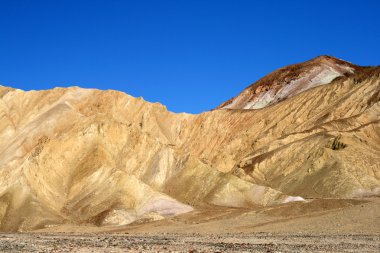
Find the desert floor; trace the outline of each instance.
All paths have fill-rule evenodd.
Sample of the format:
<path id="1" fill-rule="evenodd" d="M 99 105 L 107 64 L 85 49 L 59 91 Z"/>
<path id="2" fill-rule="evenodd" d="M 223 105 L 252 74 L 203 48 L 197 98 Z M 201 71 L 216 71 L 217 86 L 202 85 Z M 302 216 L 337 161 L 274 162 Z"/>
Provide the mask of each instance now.
<path id="1" fill-rule="evenodd" d="M 63 225 L 26 233 L 0 233 L 0 252 L 170 252 L 318 252 L 380 252 L 380 198 L 366 198 L 368 199 L 345 200 L 327 199 L 321 200 L 310 200 L 306 203 L 298 202 L 284 204 L 272 207 L 243 209 L 200 207 L 195 211 L 184 215 L 157 221 L 141 221 L 127 226 L 102 228 L 87 226 L 77 226 Z"/>

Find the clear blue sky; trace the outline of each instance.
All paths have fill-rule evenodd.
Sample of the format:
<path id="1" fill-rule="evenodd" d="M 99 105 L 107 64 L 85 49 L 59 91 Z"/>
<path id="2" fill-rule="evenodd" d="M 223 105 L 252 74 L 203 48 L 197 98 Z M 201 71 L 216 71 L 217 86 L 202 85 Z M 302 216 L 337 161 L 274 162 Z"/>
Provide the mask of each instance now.
<path id="1" fill-rule="evenodd" d="M 78 86 L 121 90 L 134 96 L 143 96 L 146 100 L 165 104 L 170 111 L 196 113 L 214 108 L 219 104 L 234 96 L 257 79 L 282 66 L 307 60 L 319 55 L 328 54 L 362 65 L 380 65 L 380 1 L 307 0 L 271 1 L 237 0 L 225 1 L 189 0 L 157 1 L 77 0 L 73 1 L 37 0 L 0 0 L 0 84 L 25 89 L 45 89 L 57 86 Z"/>

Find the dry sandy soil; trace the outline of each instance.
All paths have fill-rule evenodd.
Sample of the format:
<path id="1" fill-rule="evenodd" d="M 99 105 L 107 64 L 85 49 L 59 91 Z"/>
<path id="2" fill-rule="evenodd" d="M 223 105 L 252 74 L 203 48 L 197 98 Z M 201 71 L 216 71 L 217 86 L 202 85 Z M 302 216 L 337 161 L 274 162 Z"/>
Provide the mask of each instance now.
<path id="1" fill-rule="evenodd" d="M 351 234 L 329 235 L 291 234 L 253 233 L 255 234 L 233 234 L 211 235 L 187 234 L 158 234 L 136 235 L 96 235 L 82 234 L 78 235 L 68 234 L 63 235 L 59 234 L 43 234 L 38 236 L 29 234 L 2 234 L 0 240 L 1 241 L 0 250 L 7 252 L 359 252 L 379 252 L 380 237 L 373 235 L 355 235 Z"/>
<path id="2" fill-rule="evenodd" d="M 68 225 L 43 229 L 32 233 L 6 233 L 0 234 L 0 252 L 170 252 L 317 252 L 380 252 L 380 198 L 374 198 L 357 200 L 310 200 L 306 203 L 298 202 L 289 203 L 273 207 L 247 209 L 215 208 L 209 207 L 203 210 L 198 210 L 166 220 L 141 222 L 119 227 L 70 226 Z"/>

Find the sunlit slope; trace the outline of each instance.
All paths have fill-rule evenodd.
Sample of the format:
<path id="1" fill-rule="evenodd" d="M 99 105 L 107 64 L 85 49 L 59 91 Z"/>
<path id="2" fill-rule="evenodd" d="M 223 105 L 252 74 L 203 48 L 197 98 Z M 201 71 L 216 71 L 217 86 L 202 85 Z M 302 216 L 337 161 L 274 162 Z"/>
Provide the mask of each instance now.
<path id="1" fill-rule="evenodd" d="M 379 127 L 380 109 L 380 88 L 379 67 L 366 70 L 351 77 L 337 79 L 331 83 L 304 92 L 274 105 L 258 110 L 219 110 L 208 113 L 218 115 L 218 119 L 212 118 L 216 125 L 222 125 L 226 122 L 232 128 L 223 127 L 216 136 L 198 133 L 192 139 L 206 139 L 205 143 L 214 148 L 207 148 L 206 144 L 195 150 L 197 156 L 207 160 L 211 166 L 226 172 L 230 172 L 248 181 L 269 186 L 288 194 L 293 194 L 305 197 L 355 197 L 379 194 L 380 180 L 380 131 Z M 211 118 L 204 115 L 204 121 L 209 122 Z M 212 123 L 203 123 L 203 125 L 213 127 Z M 209 133 L 216 132 L 210 129 Z"/>
<path id="2" fill-rule="evenodd" d="M 259 186 L 232 175 L 226 175 L 207 165 L 191 154 L 178 148 L 181 140 L 178 136 L 186 122 L 191 122 L 197 116 L 172 114 L 159 104 L 151 104 L 139 99 L 133 98 L 121 92 L 90 90 L 75 88 L 25 92 L 2 87 L 1 108 L 0 181 L 0 217 L 2 230 L 27 230 L 64 223 L 77 224 L 90 224 L 102 226 L 127 224 L 138 219 L 158 219 L 191 211 L 199 206 L 213 204 L 226 206 L 243 207 L 255 205 L 269 205 L 288 201 L 288 197 L 280 192 L 264 186 Z"/>
<path id="3" fill-rule="evenodd" d="M 343 76 L 327 84 L 309 89 L 270 106 L 256 110 L 216 110 L 198 115 L 170 113 L 162 104 L 153 104 L 118 91 L 104 91 L 76 88 L 59 88 L 43 91 L 23 91 L 0 86 L 0 229 L 8 231 L 36 229 L 66 223 L 80 225 L 92 225 L 103 226 L 128 224 L 141 219 L 156 220 L 212 205 L 236 207 L 247 207 L 259 205 L 271 205 L 306 198 L 346 198 L 378 195 L 380 187 L 380 68 L 366 68 L 347 76 Z"/>

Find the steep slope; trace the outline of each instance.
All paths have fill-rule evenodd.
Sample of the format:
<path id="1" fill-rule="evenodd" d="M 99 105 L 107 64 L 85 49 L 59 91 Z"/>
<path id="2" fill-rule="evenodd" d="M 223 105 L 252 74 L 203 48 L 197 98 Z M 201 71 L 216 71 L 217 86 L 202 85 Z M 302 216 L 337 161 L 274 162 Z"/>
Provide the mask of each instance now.
<path id="1" fill-rule="evenodd" d="M 319 198 L 330 197 L 348 198 L 375 195 L 379 194 L 380 155 L 379 151 L 380 135 L 379 123 L 380 113 L 380 67 L 363 70 L 349 77 L 339 79 L 329 84 L 306 91 L 275 105 L 258 110 L 217 110 L 221 115 L 230 115 L 220 120 L 219 124 L 224 121 L 236 122 L 240 121 L 227 136 L 231 136 L 229 141 L 219 145 L 222 149 L 212 151 L 208 150 L 206 154 L 212 166 L 227 172 L 231 172 L 248 181 L 269 186 L 288 194 L 295 194 L 304 197 L 315 197 Z M 212 141 L 213 137 L 202 136 L 206 143 Z M 239 127 L 246 128 L 240 131 Z"/>
<path id="2" fill-rule="evenodd" d="M 196 116 L 184 114 L 178 115 L 168 112 L 161 104 L 151 104 L 116 91 L 103 91 L 74 88 L 25 92 L 1 87 L 0 174 L 0 217 L 2 230 L 29 230 L 62 223 L 106 225 L 124 225 L 139 219 L 158 219 L 191 211 L 199 206 L 213 204 L 225 206 L 244 207 L 255 205 L 270 205 L 288 201 L 289 197 L 276 190 L 245 181 L 233 175 L 226 175 L 208 166 L 189 153 L 176 148 L 180 141 L 178 136 L 185 122 L 191 122 Z"/>
<path id="3" fill-rule="evenodd" d="M 128 224 L 137 220 L 155 220 L 214 205 L 233 207 L 245 207 L 273 205 L 305 198 L 346 198 L 380 195 L 380 67 L 374 68 L 357 68 L 353 73 L 334 80 L 330 83 L 290 96 L 286 100 L 258 110 L 216 110 L 198 115 L 169 113 L 160 103 L 152 104 L 120 92 L 83 89 L 77 87 L 28 92 L 0 86 L 0 229 L 5 231 L 28 230 L 65 224 L 108 226 Z"/>
<path id="4" fill-rule="evenodd" d="M 218 109 L 224 108 L 227 109 L 260 109 L 288 98 L 296 95 L 304 91 L 320 85 L 328 84 L 335 78 L 352 74 L 356 70 L 362 69 L 360 67 L 339 59 L 329 56 L 320 56 L 309 61 L 288 66 L 275 71 L 246 88 L 242 93 L 235 97 L 218 106 Z"/>

